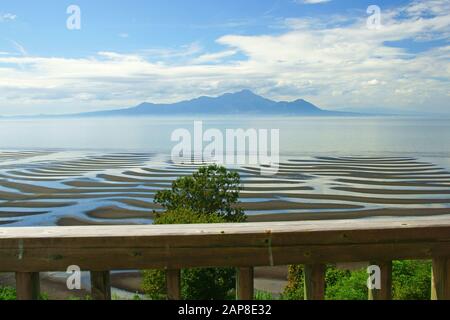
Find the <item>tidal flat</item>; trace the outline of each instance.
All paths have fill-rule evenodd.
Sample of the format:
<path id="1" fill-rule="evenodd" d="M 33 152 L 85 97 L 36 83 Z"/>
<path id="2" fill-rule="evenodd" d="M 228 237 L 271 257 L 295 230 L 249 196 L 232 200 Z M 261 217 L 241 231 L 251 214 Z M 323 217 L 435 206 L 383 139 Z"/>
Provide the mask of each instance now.
<path id="1" fill-rule="evenodd" d="M 169 188 L 175 179 L 192 174 L 203 164 L 174 164 L 168 155 L 149 153 L 122 153 L 89 151 L 76 153 L 62 150 L 54 151 L 0 151 L 0 223 L 3 227 L 68 225 L 151 224 L 155 213 L 163 209 L 152 201 L 158 191 Z M 245 211 L 250 221 L 274 221 L 371 218 L 391 216 L 436 216 L 450 214 L 450 170 L 429 158 L 389 156 L 338 156 L 286 156 L 281 159 L 278 174 L 265 177 L 258 166 L 236 166 L 229 168 L 241 174 L 242 186 L 240 205 Z"/>

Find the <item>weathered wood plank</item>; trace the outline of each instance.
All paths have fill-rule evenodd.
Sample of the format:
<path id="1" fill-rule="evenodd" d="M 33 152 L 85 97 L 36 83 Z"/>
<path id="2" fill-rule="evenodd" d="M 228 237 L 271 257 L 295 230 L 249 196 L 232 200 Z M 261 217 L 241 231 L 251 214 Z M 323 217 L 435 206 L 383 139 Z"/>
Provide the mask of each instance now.
<path id="1" fill-rule="evenodd" d="M 202 235 L 208 235 L 228 233 L 237 234 L 262 233 L 317 232 L 332 231 L 389 230 L 423 228 L 437 228 L 450 227 L 450 218 L 444 217 L 437 219 L 424 218 L 418 217 L 409 219 L 403 218 L 396 218 L 369 220 L 355 220 L 350 223 L 346 220 L 308 221 L 290 222 L 251 223 L 233 224 L 179 225 L 137 226 L 96 226 L 95 228 L 89 227 L 37 227 L 15 228 L 0 228 L 0 239 L 16 238 L 26 239 L 65 238 L 69 239 L 74 238 L 93 238 L 124 237 L 132 236 L 136 237 L 157 236 L 157 237 L 178 235 L 195 236 L 199 235 L 199 230 L 202 230 Z"/>
<path id="2" fill-rule="evenodd" d="M 434 256 L 450 256 L 450 218 L 443 218 L 436 219 L 399 219 L 356 221 L 351 223 L 339 221 L 267 223 L 200 225 L 136 226 L 112 227 L 108 226 L 82 227 L 32 228 L 0 228 L 0 272 L 15 271 L 21 272 L 38 271 L 65 271 L 68 265 L 78 265 L 84 270 L 163 269 L 176 269 L 200 267 L 246 267 L 276 265 L 369 261 L 371 260 L 388 261 L 395 259 L 428 259 Z"/>
<path id="3" fill-rule="evenodd" d="M 237 268 L 236 281 L 236 300 L 254 300 L 254 268 L 250 267 L 248 268 Z"/>
<path id="4" fill-rule="evenodd" d="M 392 300 L 392 261 L 380 261 L 378 262 L 372 262 L 371 265 L 375 265 L 380 267 L 381 274 L 380 275 L 380 281 L 381 289 L 369 289 L 369 300 Z"/>
<path id="5" fill-rule="evenodd" d="M 392 243 L 348 245 L 305 245 L 266 247 L 252 247 L 243 239 L 241 243 L 237 243 L 233 246 L 210 247 L 205 243 L 195 248 L 168 247 L 162 248 L 119 248 L 115 247 L 107 248 L 51 248 L 27 249 L 25 254 L 21 260 L 17 260 L 17 251 L 13 250 L 0 248 L 0 272 L 56 271 L 65 271 L 67 266 L 76 264 L 83 270 L 93 270 L 166 269 L 175 269 L 205 267 L 232 267 L 271 266 L 297 264 L 332 263 L 342 261 L 353 262 L 375 260 L 430 259 L 434 256 L 448 255 L 450 251 L 450 240 L 425 243 Z"/>
<path id="6" fill-rule="evenodd" d="M 323 264 L 309 264 L 304 266 L 304 292 L 305 290 L 304 299 L 307 300 L 324 300 L 325 296 L 325 276 L 326 266 Z"/>
<path id="7" fill-rule="evenodd" d="M 39 273 L 33 272 L 35 273 L 27 272 L 16 272 L 15 276 L 16 282 L 17 300 L 39 300 L 40 292 L 40 277 Z"/>
<path id="8" fill-rule="evenodd" d="M 181 300 L 181 270 L 177 269 L 169 269 L 171 270 L 166 270 L 166 279 L 167 295 L 167 299 L 170 300 Z"/>
<path id="9" fill-rule="evenodd" d="M 433 258 L 432 279 L 432 291 L 431 296 L 432 300 L 450 300 L 450 258 Z"/>
<path id="10" fill-rule="evenodd" d="M 110 272 L 108 271 L 90 271 L 91 281 L 91 294 L 93 300 L 111 300 Z"/>

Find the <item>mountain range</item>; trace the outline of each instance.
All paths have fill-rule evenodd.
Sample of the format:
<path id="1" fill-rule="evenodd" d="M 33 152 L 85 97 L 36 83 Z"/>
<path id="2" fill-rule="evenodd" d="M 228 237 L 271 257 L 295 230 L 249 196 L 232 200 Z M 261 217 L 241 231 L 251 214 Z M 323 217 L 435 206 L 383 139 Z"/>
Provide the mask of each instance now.
<path id="1" fill-rule="evenodd" d="M 156 104 L 146 102 L 132 108 L 84 113 L 68 116 L 91 117 L 135 116 L 167 116 L 180 115 L 184 116 L 188 115 L 192 116 L 201 115 L 230 115 L 283 116 L 340 116 L 357 115 L 356 113 L 340 112 L 323 110 L 311 103 L 302 99 L 290 102 L 283 101 L 277 102 L 258 95 L 249 90 L 244 90 L 234 93 L 229 93 L 216 97 L 208 97 L 204 96 L 191 100 L 183 101 L 171 104 Z"/>
<path id="2" fill-rule="evenodd" d="M 330 111 L 322 109 L 307 101 L 300 99 L 291 102 L 283 101 L 274 101 L 258 95 L 249 90 L 244 90 L 234 93 L 227 93 L 217 97 L 209 97 L 203 96 L 192 100 L 188 100 L 170 104 L 156 104 L 146 102 L 130 108 L 82 113 L 54 115 L 14 116 L 11 118 L 60 118 L 83 117 L 125 117 L 148 116 L 212 116 L 217 115 L 246 116 L 244 115 L 261 117 L 268 116 L 357 116 L 362 114 L 353 112 L 335 111 Z"/>

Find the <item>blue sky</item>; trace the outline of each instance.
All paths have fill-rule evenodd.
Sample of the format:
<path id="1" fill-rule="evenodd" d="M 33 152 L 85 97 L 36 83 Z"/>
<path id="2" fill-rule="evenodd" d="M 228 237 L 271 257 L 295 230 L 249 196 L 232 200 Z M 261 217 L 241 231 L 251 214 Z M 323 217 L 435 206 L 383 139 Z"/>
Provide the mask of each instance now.
<path id="1" fill-rule="evenodd" d="M 284 100 L 304 98 L 328 109 L 424 111 L 443 113 L 450 112 L 449 76 L 450 72 L 450 3 L 446 0 L 413 1 L 279 0 L 201 0 L 53 1 L 3 0 L 0 5 L 0 114 L 68 113 L 126 107 L 145 101 L 158 102 L 171 102 L 203 95 L 214 95 L 246 88 L 273 99 Z M 81 8 L 81 30 L 66 29 L 67 7 L 73 3 Z M 375 30 L 367 26 L 367 7 L 374 4 L 381 9 L 381 26 Z"/>

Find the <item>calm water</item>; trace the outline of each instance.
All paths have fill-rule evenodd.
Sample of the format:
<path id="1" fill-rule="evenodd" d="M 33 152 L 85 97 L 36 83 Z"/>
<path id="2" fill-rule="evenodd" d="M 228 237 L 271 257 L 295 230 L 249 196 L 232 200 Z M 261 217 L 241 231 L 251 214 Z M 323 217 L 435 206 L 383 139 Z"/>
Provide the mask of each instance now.
<path id="1" fill-rule="evenodd" d="M 450 157 L 450 119 L 399 118 L 393 117 L 371 118 L 331 118 L 237 119 L 232 118 L 221 120 L 203 119 L 205 128 L 231 129 L 240 128 L 247 129 L 251 128 L 280 129 L 280 150 L 283 155 L 383 155 L 410 155 Z M 53 120 L 0 120 L 0 149 L 58 149 L 129 150 L 148 152 L 169 153 L 174 144 L 169 140 L 173 130 L 179 128 L 193 129 L 193 119 L 135 118 L 89 119 Z"/>

